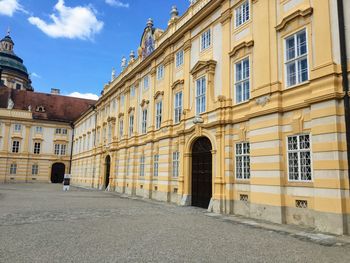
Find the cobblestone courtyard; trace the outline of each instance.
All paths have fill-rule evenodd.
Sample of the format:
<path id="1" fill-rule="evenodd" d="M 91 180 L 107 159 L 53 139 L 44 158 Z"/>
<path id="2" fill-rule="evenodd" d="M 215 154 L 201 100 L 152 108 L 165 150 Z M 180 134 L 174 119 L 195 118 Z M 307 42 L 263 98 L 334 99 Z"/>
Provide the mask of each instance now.
<path id="1" fill-rule="evenodd" d="M 337 243 L 321 244 L 308 239 L 297 238 L 282 231 L 274 231 L 228 220 L 223 216 L 214 216 L 201 209 L 189 207 L 178 207 L 174 205 L 126 198 L 111 193 L 92 191 L 74 188 L 68 193 L 61 192 L 61 185 L 35 184 L 13 185 L 0 185 L 0 262 L 350 262 L 350 245 Z"/>

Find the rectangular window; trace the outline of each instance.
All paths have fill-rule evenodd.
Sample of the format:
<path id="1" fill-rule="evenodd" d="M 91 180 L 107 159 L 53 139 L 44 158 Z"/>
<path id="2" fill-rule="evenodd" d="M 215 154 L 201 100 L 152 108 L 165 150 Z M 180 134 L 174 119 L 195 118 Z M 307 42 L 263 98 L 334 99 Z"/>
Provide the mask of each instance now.
<path id="1" fill-rule="evenodd" d="M 173 157 L 172 162 L 173 160 L 172 174 L 174 178 L 177 178 L 179 175 L 179 160 L 180 154 L 177 150 L 176 152 L 173 152 Z"/>
<path id="2" fill-rule="evenodd" d="M 134 116 L 133 114 L 129 116 L 129 136 L 132 136 L 134 129 Z"/>
<path id="3" fill-rule="evenodd" d="M 15 124 L 14 127 L 14 131 L 16 132 L 20 132 L 22 127 L 21 124 Z"/>
<path id="4" fill-rule="evenodd" d="M 60 128 L 56 128 L 55 130 L 55 134 L 61 134 L 62 133 L 62 129 Z"/>
<path id="5" fill-rule="evenodd" d="M 143 86 L 144 90 L 148 89 L 150 84 L 149 81 L 149 76 L 148 75 L 144 77 L 143 80 Z"/>
<path id="6" fill-rule="evenodd" d="M 67 134 L 67 129 L 65 128 L 62 129 L 62 134 L 65 135 Z"/>
<path id="7" fill-rule="evenodd" d="M 203 33 L 202 32 L 201 39 L 201 51 L 202 51 L 209 48 L 211 45 L 211 31 L 210 29 L 208 30 Z"/>
<path id="8" fill-rule="evenodd" d="M 288 160 L 288 172 L 290 181 L 312 181 L 311 155 L 311 151 L 310 134 L 305 134 L 307 135 L 302 135 L 290 136 L 287 138 Z"/>
<path id="9" fill-rule="evenodd" d="M 57 155 L 66 155 L 66 145 L 64 144 L 55 144 L 54 149 L 54 154 Z M 82 146 L 85 148 L 85 145 Z"/>
<path id="10" fill-rule="evenodd" d="M 130 90 L 130 94 L 131 98 L 135 97 L 135 86 L 131 86 Z"/>
<path id="11" fill-rule="evenodd" d="M 143 154 L 140 158 L 140 175 L 142 178 L 145 174 L 145 157 Z"/>
<path id="12" fill-rule="evenodd" d="M 164 64 L 163 66 L 162 64 L 158 66 L 157 69 L 157 80 L 160 80 L 164 78 Z"/>
<path id="13" fill-rule="evenodd" d="M 41 143 L 39 142 L 35 142 L 34 145 L 34 154 L 40 154 Z"/>
<path id="14" fill-rule="evenodd" d="M 38 165 L 37 164 L 33 164 L 32 167 L 32 175 L 38 175 Z"/>
<path id="15" fill-rule="evenodd" d="M 155 156 L 154 154 L 153 165 L 153 173 L 154 177 L 158 177 L 159 163 L 159 156 L 157 153 Z"/>
<path id="16" fill-rule="evenodd" d="M 18 141 L 13 141 L 12 149 L 12 153 L 18 153 L 19 152 L 20 142 Z"/>
<path id="17" fill-rule="evenodd" d="M 247 141 L 242 143 L 238 143 L 237 142 L 235 151 L 236 157 L 236 178 L 239 179 L 250 179 L 250 145 Z"/>
<path id="18" fill-rule="evenodd" d="M 181 121 L 182 111 L 182 91 L 175 94 L 174 113 L 174 117 L 175 123 L 179 123 Z"/>
<path id="19" fill-rule="evenodd" d="M 206 79 L 204 76 L 196 81 L 196 114 L 198 115 L 206 111 Z"/>
<path id="20" fill-rule="evenodd" d="M 247 58 L 241 61 L 240 61 L 235 64 L 235 87 L 236 103 L 240 103 L 249 100 L 250 96 L 250 71 L 249 58 Z"/>
<path id="21" fill-rule="evenodd" d="M 147 131 L 147 109 L 144 109 L 142 112 L 142 134 L 145 134 Z"/>
<path id="22" fill-rule="evenodd" d="M 238 27 L 243 24 L 247 22 L 250 18 L 250 13 L 249 0 L 246 0 L 245 2 L 235 9 L 235 26 Z"/>
<path id="23" fill-rule="evenodd" d="M 125 104 L 125 95 L 121 95 L 120 98 L 120 106 L 123 108 Z"/>
<path id="24" fill-rule="evenodd" d="M 43 131 L 43 128 L 40 126 L 36 126 L 35 131 L 36 133 L 40 133 L 40 135 Z"/>
<path id="25" fill-rule="evenodd" d="M 61 147 L 61 155 L 66 155 L 66 145 L 62 144 Z"/>
<path id="26" fill-rule="evenodd" d="M 15 175 L 17 172 L 17 164 L 11 164 L 10 167 L 10 173 L 11 175 Z"/>
<path id="27" fill-rule="evenodd" d="M 176 55 L 176 66 L 177 68 L 183 65 L 184 61 L 184 52 L 185 51 L 181 50 L 177 52 Z"/>
<path id="28" fill-rule="evenodd" d="M 285 63 L 286 71 L 287 87 L 290 87 L 299 84 L 308 80 L 308 59 L 307 54 L 308 56 L 307 39 L 306 30 L 303 30 L 289 37 L 285 41 Z"/>
<path id="29" fill-rule="evenodd" d="M 156 129 L 159 129 L 161 127 L 162 117 L 162 101 L 161 101 L 157 103 L 156 106 Z"/>
<path id="30" fill-rule="evenodd" d="M 119 122 L 119 134 L 120 138 L 122 138 L 124 130 L 122 129 L 124 128 L 123 125 L 123 120 L 122 118 Z"/>

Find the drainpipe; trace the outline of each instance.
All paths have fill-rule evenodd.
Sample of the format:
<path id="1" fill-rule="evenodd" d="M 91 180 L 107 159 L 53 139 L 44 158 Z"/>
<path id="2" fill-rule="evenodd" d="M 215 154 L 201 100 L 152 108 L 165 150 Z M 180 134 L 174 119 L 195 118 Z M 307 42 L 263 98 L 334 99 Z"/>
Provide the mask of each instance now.
<path id="1" fill-rule="evenodd" d="M 349 93 L 349 89 L 348 68 L 347 61 L 346 38 L 345 28 L 344 13 L 344 9 L 343 0 L 337 0 L 338 17 L 339 35 L 340 44 L 341 60 L 342 76 L 342 80 L 343 90 L 345 94 L 344 99 L 345 118 L 346 130 L 347 152 L 348 168 L 348 172 L 349 182 L 350 184 L 350 112 Z"/>
<path id="2" fill-rule="evenodd" d="M 71 174 L 72 164 L 73 147 L 74 145 L 74 123 L 72 122 L 71 121 L 70 125 L 72 129 L 71 149 L 70 158 L 69 174 Z"/>

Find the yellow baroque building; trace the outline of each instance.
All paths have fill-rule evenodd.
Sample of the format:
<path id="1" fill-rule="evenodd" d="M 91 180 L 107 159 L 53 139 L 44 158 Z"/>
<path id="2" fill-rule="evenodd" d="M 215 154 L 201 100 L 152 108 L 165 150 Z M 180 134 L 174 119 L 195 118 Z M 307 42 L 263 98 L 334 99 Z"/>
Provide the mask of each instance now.
<path id="1" fill-rule="evenodd" d="M 202 207 L 214 212 L 240 215 L 280 223 L 310 226 L 318 230 L 340 234 L 350 233 L 350 214 L 348 153 L 347 142 L 350 138 L 346 128 L 349 115 L 347 77 L 350 69 L 346 52 L 350 54 L 349 38 L 350 32 L 344 34 L 350 23 L 350 2 L 345 0 L 341 9 L 335 0 L 308 1 L 304 0 L 195 0 L 181 17 L 174 6 L 166 31 L 157 29 L 149 18 L 136 56 L 131 52 L 129 61 L 123 58 L 122 71 L 117 77 L 113 71 L 111 82 L 105 85 L 101 98 L 75 122 L 75 131 L 72 166 L 73 184 L 186 205 Z M 340 18 L 345 11 L 345 21 Z"/>

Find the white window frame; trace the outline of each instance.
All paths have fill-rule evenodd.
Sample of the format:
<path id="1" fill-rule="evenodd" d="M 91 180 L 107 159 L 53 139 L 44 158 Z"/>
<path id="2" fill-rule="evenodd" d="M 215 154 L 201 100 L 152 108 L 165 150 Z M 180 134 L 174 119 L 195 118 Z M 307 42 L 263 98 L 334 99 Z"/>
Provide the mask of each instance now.
<path id="1" fill-rule="evenodd" d="M 172 162 L 172 177 L 174 178 L 178 178 L 179 176 L 180 159 L 180 153 L 179 151 L 175 151 L 174 153 L 173 151 Z"/>
<path id="2" fill-rule="evenodd" d="M 251 66 L 250 57 L 248 56 L 239 61 L 234 64 L 234 85 L 235 103 L 238 104 L 243 103 L 250 100 L 251 86 L 250 75 L 251 77 Z M 245 67 L 245 62 L 248 62 L 248 76 L 245 76 L 245 70 L 244 65 Z M 248 89 L 249 89 L 248 93 L 248 97 L 245 97 L 245 84 L 247 84 L 248 82 Z M 237 78 L 238 70 L 237 71 L 238 66 L 241 66 L 241 70 L 240 79 Z M 240 90 L 241 96 L 239 99 L 237 90 L 240 86 L 241 92 Z"/>
<path id="3" fill-rule="evenodd" d="M 121 139 L 123 137 L 124 129 L 124 124 L 123 119 L 122 117 L 119 121 L 119 135 Z"/>
<path id="4" fill-rule="evenodd" d="M 39 171 L 39 167 L 38 164 L 33 164 L 32 167 L 32 173 L 31 173 L 33 176 L 38 175 Z"/>
<path id="5" fill-rule="evenodd" d="M 165 65 L 161 64 L 157 67 L 157 80 L 161 80 L 164 79 L 164 66 Z"/>
<path id="6" fill-rule="evenodd" d="M 147 121 L 148 109 L 143 109 L 142 112 L 142 116 L 141 131 L 142 134 L 146 134 L 147 132 Z"/>
<path id="7" fill-rule="evenodd" d="M 143 77 L 143 89 L 145 90 L 149 89 L 150 85 L 150 79 L 149 75 L 147 75 Z"/>
<path id="8" fill-rule="evenodd" d="M 162 120 L 162 101 L 160 101 L 156 103 L 156 129 L 160 129 Z"/>
<path id="9" fill-rule="evenodd" d="M 36 126 L 35 131 L 37 133 L 42 134 L 43 132 L 43 127 L 41 126 Z"/>
<path id="10" fill-rule="evenodd" d="M 184 92 L 180 91 L 176 93 L 175 92 L 174 99 L 174 122 L 175 124 L 180 123 L 181 119 L 182 119 L 183 103 L 183 93 Z"/>
<path id="11" fill-rule="evenodd" d="M 20 141 L 18 140 L 13 140 L 12 145 L 12 153 L 19 153 L 20 149 Z"/>
<path id="12" fill-rule="evenodd" d="M 300 134 L 296 135 L 293 135 L 287 136 L 286 142 L 287 156 L 287 161 L 288 181 L 291 182 L 312 182 L 313 180 L 313 170 L 312 149 L 312 145 L 311 134 Z M 310 162 L 310 179 L 301 179 L 302 176 L 301 171 L 301 153 L 303 153 L 304 152 L 309 152 Z M 297 166 L 298 172 L 298 179 L 291 179 L 289 163 L 290 162 L 290 158 L 289 154 L 291 153 L 297 153 L 298 163 L 298 168 Z M 303 136 L 309 136 L 309 148 L 307 149 L 301 149 L 300 146 L 300 137 Z M 292 149 L 292 151 L 289 147 L 288 139 L 296 136 L 297 140 L 297 149 Z"/>
<path id="13" fill-rule="evenodd" d="M 140 177 L 144 177 L 145 175 L 145 157 L 143 154 L 140 158 L 140 171 L 139 175 Z"/>
<path id="14" fill-rule="evenodd" d="M 22 125 L 20 124 L 14 124 L 14 132 L 20 132 L 22 129 Z"/>
<path id="15" fill-rule="evenodd" d="M 34 146 L 33 153 L 36 154 L 40 154 L 41 148 L 41 143 L 39 142 L 34 142 Z"/>
<path id="16" fill-rule="evenodd" d="M 16 163 L 12 163 L 10 166 L 10 175 L 16 175 L 17 173 L 17 164 Z"/>
<path id="17" fill-rule="evenodd" d="M 208 29 L 201 34 L 200 41 L 200 50 L 202 51 L 206 50 L 211 47 L 212 41 L 212 35 L 210 27 L 209 29 Z"/>
<path id="18" fill-rule="evenodd" d="M 199 115 L 205 112 L 206 112 L 206 97 L 207 85 L 206 76 L 202 76 L 196 80 L 195 90 L 196 98 L 195 96 L 196 104 L 196 115 Z"/>
<path id="19" fill-rule="evenodd" d="M 238 180 L 249 180 L 251 176 L 251 172 L 250 165 L 251 167 L 250 154 L 250 143 L 248 142 L 241 142 L 235 144 L 235 178 Z M 241 147 L 241 152 L 238 152 L 238 147 Z M 239 167 L 239 163 L 241 163 L 241 167 Z"/>
<path id="20" fill-rule="evenodd" d="M 129 137 L 131 137 L 133 133 L 134 129 L 134 114 L 130 114 L 129 117 Z"/>
<path id="21" fill-rule="evenodd" d="M 184 63 L 184 50 L 181 50 L 177 52 L 175 57 L 177 58 L 175 60 L 176 64 L 176 68 L 177 68 L 181 67 Z"/>
<path id="22" fill-rule="evenodd" d="M 159 173 L 159 154 L 155 154 L 157 155 L 154 155 L 153 160 L 153 175 L 154 177 L 158 177 Z"/>
<path id="23" fill-rule="evenodd" d="M 130 97 L 133 98 L 135 97 L 135 94 L 136 88 L 133 84 L 130 89 Z"/>
<path id="24" fill-rule="evenodd" d="M 286 88 L 290 88 L 304 83 L 308 82 L 310 77 L 309 74 L 310 68 L 308 54 L 309 54 L 308 35 L 308 33 L 306 28 L 303 29 L 298 31 L 293 34 L 286 37 L 285 36 L 284 43 L 284 52 L 285 70 L 284 68 L 285 74 L 285 84 Z M 298 35 L 302 34 L 303 33 L 305 34 L 306 44 L 305 42 L 306 48 L 306 53 L 299 55 L 297 53 L 299 49 L 298 43 L 297 38 L 298 40 Z M 292 38 L 294 38 L 294 57 L 290 59 L 288 59 L 287 41 Z M 288 65 L 292 65 L 291 64 L 295 65 L 295 81 L 294 85 L 289 83 L 288 69 Z M 299 62 L 304 60 L 305 59 L 306 59 L 307 69 L 306 74 L 307 72 L 307 76 L 306 80 L 301 80 L 301 72 L 302 74 L 300 67 Z"/>
<path id="25" fill-rule="evenodd" d="M 234 19 L 235 28 L 239 28 L 240 27 L 249 21 L 251 17 L 251 12 L 250 8 L 251 8 L 250 2 L 251 1 L 247 0 L 245 1 L 235 9 L 235 21 Z M 247 18 L 247 14 L 246 5 L 248 5 L 248 16 Z M 241 20 L 238 19 L 241 17 Z"/>

